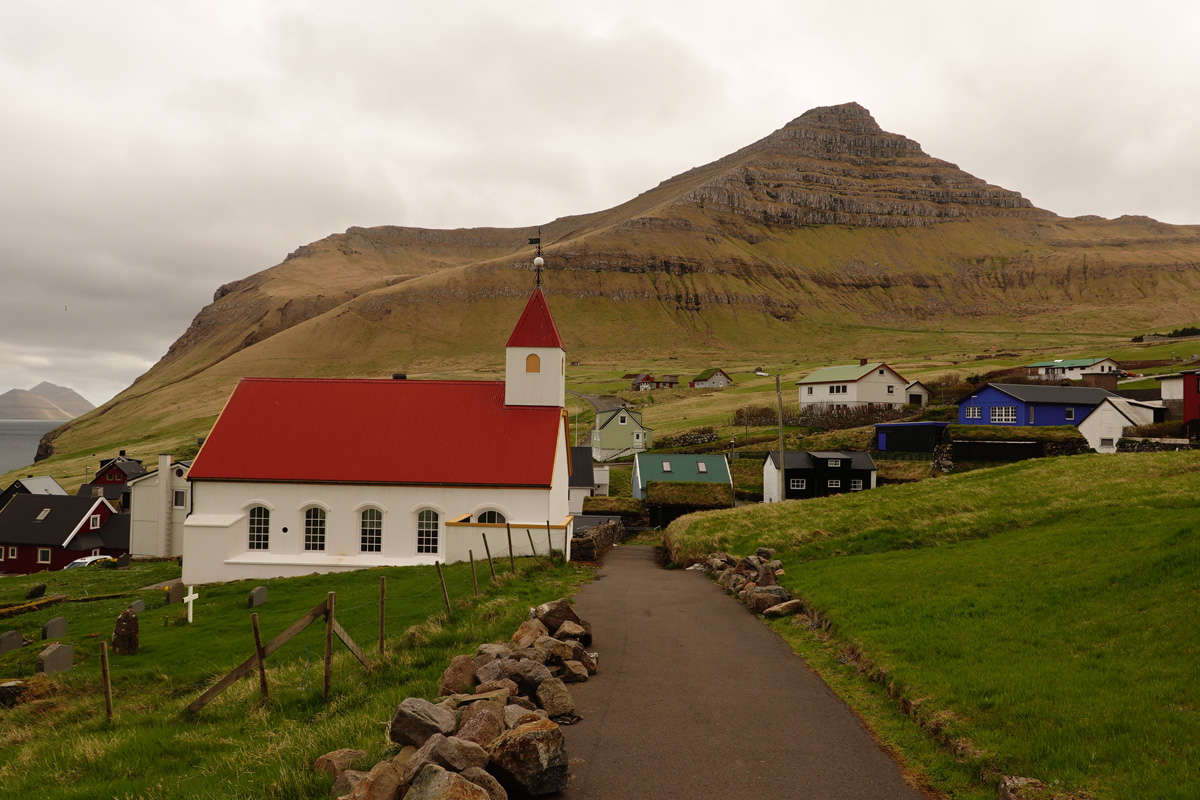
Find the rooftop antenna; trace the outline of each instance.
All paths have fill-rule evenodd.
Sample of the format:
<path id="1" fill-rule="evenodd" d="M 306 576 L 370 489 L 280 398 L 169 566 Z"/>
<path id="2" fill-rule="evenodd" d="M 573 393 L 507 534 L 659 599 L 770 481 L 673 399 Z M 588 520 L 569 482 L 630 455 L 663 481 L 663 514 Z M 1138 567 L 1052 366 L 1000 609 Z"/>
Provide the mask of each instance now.
<path id="1" fill-rule="evenodd" d="M 536 270 L 536 287 L 540 288 L 542 283 L 541 278 L 541 271 L 544 264 L 544 259 L 542 258 L 541 237 L 541 226 L 539 226 L 539 231 L 538 236 L 529 238 L 528 244 L 536 245 L 536 256 L 533 262 Z"/>

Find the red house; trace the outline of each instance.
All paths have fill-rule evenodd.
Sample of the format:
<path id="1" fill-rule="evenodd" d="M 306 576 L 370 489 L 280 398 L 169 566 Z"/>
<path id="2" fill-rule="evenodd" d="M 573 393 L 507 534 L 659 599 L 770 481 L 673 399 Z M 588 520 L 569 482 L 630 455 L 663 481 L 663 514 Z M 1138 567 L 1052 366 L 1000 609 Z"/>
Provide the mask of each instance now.
<path id="1" fill-rule="evenodd" d="M 1183 410 L 1182 415 L 1184 422 L 1184 429 L 1189 438 L 1195 438 L 1200 437 L 1200 370 L 1188 370 L 1180 372 L 1183 382 Z"/>
<path id="2" fill-rule="evenodd" d="M 102 497 L 96 498 L 60 495 L 16 495 L 0 512 L 0 573 L 25 574 L 47 570 L 59 570 L 78 558 L 91 555 L 110 555 L 115 557 L 129 552 L 129 515 L 118 513 L 113 505 Z"/>

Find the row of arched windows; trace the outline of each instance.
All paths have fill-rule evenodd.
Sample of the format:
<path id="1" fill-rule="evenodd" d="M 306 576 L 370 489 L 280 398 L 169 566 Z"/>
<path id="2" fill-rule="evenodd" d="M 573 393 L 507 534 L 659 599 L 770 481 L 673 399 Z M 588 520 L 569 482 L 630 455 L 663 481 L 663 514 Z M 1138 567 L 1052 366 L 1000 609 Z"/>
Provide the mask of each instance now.
<path id="1" fill-rule="evenodd" d="M 381 509 L 367 508 L 360 513 L 360 553 L 382 553 L 383 529 L 383 517 Z M 304 523 L 304 551 L 323 552 L 326 546 L 326 511 L 318 507 L 305 508 Z M 248 549 L 253 550 L 268 550 L 270 542 L 270 509 L 263 506 L 254 506 L 248 512 Z M 439 542 L 439 514 L 435 511 L 427 509 L 420 512 L 417 517 L 417 554 L 437 554 Z"/>

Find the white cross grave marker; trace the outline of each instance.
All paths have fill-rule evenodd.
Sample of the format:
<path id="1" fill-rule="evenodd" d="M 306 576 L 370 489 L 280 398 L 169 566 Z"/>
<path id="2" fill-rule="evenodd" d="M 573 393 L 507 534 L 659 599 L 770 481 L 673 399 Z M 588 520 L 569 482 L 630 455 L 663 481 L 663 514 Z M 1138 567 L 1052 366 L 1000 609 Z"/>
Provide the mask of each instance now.
<path id="1" fill-rule="evenodd" d="M 188 615 L 187 616 L 189 625 L 193 620 L 193 601 L 198 599 L 198 595 L 194 590 L 194 586 L 189 586 L 189 593 L 181 599 L 187 604 Z"/>

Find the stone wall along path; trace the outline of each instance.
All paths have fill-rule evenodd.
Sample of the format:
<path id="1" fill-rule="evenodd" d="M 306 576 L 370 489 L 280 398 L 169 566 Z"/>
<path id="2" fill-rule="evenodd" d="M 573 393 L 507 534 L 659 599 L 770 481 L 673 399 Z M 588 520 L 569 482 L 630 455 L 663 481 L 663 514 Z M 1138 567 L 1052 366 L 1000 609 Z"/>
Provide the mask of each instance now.
<path id="1" fill-rule="evenodd" d="M 579 591 L 575 607 L 605 645 L 600 664 L 604 679 L 572 686 L 577 711 L 584 721 L 564 728 L 573 777 L 561 800 L 624 800 L 631 797 L 678 798 L 716 797 L 722 800 L 921 800 L 926 796 L 907 785 L 897 764 L 876 744 L 855 716 L 776 634 L 701 572 L 657 569 L 652 548 L 624 546 L 608 551 L 597 580 Z"/>

